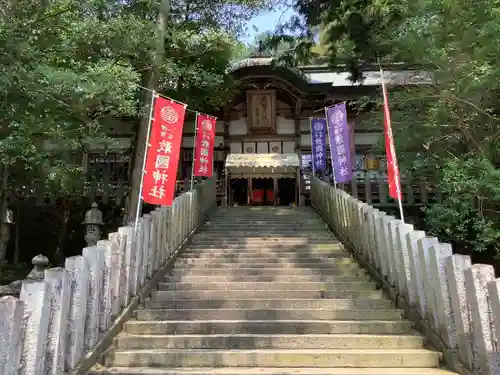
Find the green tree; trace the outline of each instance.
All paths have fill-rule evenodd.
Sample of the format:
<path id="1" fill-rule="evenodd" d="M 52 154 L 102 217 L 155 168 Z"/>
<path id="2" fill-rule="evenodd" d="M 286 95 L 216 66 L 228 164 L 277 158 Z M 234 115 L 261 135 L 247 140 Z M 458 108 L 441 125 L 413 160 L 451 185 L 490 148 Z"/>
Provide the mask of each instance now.
<path id="1" fill-rule="evenodd" d="M 421 166 L 431 170 L 443 196 L 443 202 L 432 206 L 426 213 L 428 227 L 434 233 L 447 240 L 454 242 L 467 251 L 493 249 L 498 254 L 500 233 L 497 211 L 500 203 L 500 174 L 497 169 L 499 164 L 500 124 L 498 101 L 499 70 L 496 57 L 499 53 L 500 9 L 496 2 L 489 0 L 477 1 L 472 7 L 470 2 L 464 1 L 449 2 L 441 0 L 426 0 L 413 8 L 413 13 L 393 32 L 394 50 L 392 56 L 400 61 L 424 63 L 434 74 L 435 84 L 417 89 L 409 89 L 393 96 L 400 133 L 397 139 L 398 144 L 403 144 L 403 157 L 415 160 L 415 154 L 421 155 Z"/>
<path id="2" fill-rule="evenodd" d="M 269 41 L 273 39 L 275 32 L 267 31 L 259 34 L 255 37 L 253 41 L 248 47 L 250 55 L 258 55 L 262 54 L 268 57 L 278 57 L 283 55 L 287 53 L 289 49 L 293 48 L 293 40 L 288 40 L 284 38 L 277 41 L 277 43 L 270 43 Z"/>
<path id="3" fill-rule="evenodd" d="M 105 15 L 113 10 L 109 5 L 98 1 L 78 2 L 56 1 L 37 3 L 23 1 L 2 3 L 0 34 L 0 87 L 3 93 L 3 98 L 0 104 L 0 161 L 2 172 L 0 207 L 3 213 L 7 195 L 17 192 L 23 195 L 41 194 L 64 198 L 82 194 L 84 178 L 82 164 L 75 156 L 92 144 L 107 142 L 104 130 L 108 121 L 114 117 L 135 116 L 137 112 L 137 89 L 141 76 L 135 70 L 129 55 L 136 51 L 142 42 L 140 38 L 147 38 L 141 23 L 124 12 L 111 20 Z M 67 201 L 60 213 L 60 224 L 57 230 L 58 244 L 55 257 L 58 261 L 61 257 L 61 246 L 66 234 L 67 223 L 71 206 Z M 140 37 L 125 37 L 139 31 Z"/>
<path id="4" fill-rule="evenodd" d="M 125 37 L 120 46 L 113 45 L 111 39 L 119 40 L 116 34 L 118 25 L 124 31 L 135 27 L 134 22 L 124 15 L 112 24 L 99 19 L 97 7 L 91 8 L 91 4 L 61 1 L 54 1 L 41 6 L 30 2 L 10 3 L 2 7 L 3 19 L 0 28 L 0 46 L 1 50 L 0 85 L 4 97 L 0 105 L 0 117 L 2 121 L 0 144 L 0 159 L 5 171 L 11 171 L 10 183 L 26 183 L 34 181 L 47 184 L 55 193 L 74 190 L 79 170 L 74 163 L 66 163 L 68 151 L 80 149 L 103 138 L 103 126 L 108 118 L 134 115 L 137 110 L 136 92 L 140 77 L 129 60 L 123 58 L 128 43 L 134 44 Z M 46 148 L 47 140 L 59 147 Z"/>
<path id="5" fill-rule="evenodd" d="M 241 47 L 235 38 L 244 32 L 246 21 L 269 4 L 264 0 L 239 0 L 230 4 L 217 0 L 170 1 L 163 0 L 160 10 L 151 5 L 148 9 L 150 20 L 158 15 L 156 31 L 155 46 L 147 55 L 149 61 L 140 69 L 145 71 L 143 78 L 144 85 L 151 90 L 155 89 L 185 102 L 192 108 L 207 112 L 214 111 L 230 98 L 232 83 L 226 75 L 226 69 L 235 53 L 241 52 Z M 128 211 L 128 217 L 131 221 L 136 215 L 138 195 L 144 148 L 149 120 L 144 116 L 137 131 L 134 165 Z M 150 96 L 144 94 L 143 101 L 147 107 L 150 102 Z"/>
<path id="6" fill-rule="evenodd" d="M 442 192 L 443 201 L 426 209 L 426 229 L 447 241 L 455 243 L 461 251 L 499 250 L 499 222 L 498 217 L 500 176 L 498 170 L 500 123 L 498 101 L 499 70 L 497 60 L 499 52 L 500 7 L 496 1 L 482 0 L 472 3 L 468 1 L 427 0 L 416 2 L 402 2 L 367 0 L 340 0 L 328 3 L 324 2 L 304 3 L 300 10 L 313 25 L 322 24 L 328 39 L 327 57 L 333 68 L 350 70 L 354 80 L 362 80 L 360 67 L 367 63 L 402 62 L 433 72 L 434 84 L 400 89 L 389 89 L 392 116 L 398 156 L 401 160 L 401 169 L 416 176 L 426 176 Z M 373 125 L 381 128 L 381 110 L 378 106 L 372 117 Z M 359 106 L 374 102 L 375 98 L 366 98 Z"/>
<path id="7" fill-rule="evenodd" d="M 143 102 L 148 102 L 146 92 L 140 86 L 150 86 L 166 94 L 187 102 L 191 107 L 208 111 L 214 110 L 228 98 L 232 83 L 225 78 L 225 68 L 236 48 L 236 36 L 242 31 L 245 21 L 263 5 L 261 0 L 244 0 L 234 3 L 202 0 L 192 1 L 117 1 L 87 0 L 79 2 L 63 0 L 38 3 L 22 1 L 2 3 L 0 33 L 0 86 L 4 95 L 0 108 L 0 163 L 3 172 L 1 193 L 4 198 L 8 190 L 23 190 L 27 195 L 42 188 L 48 194 L 59 197 L 68 197 L 82 194 L 84 178 L 81 160 L 74 157 L 75 151 L 84 151 L 88 145 L 111 142 L 106 133 L 107 125 L 119 118 L 135 121 L 140 134 L 139 118 L 144 112 Z M 6 205 L 2 197 L 0 206 Z M 62 229 L 60 237 L 65 237 Z"/>

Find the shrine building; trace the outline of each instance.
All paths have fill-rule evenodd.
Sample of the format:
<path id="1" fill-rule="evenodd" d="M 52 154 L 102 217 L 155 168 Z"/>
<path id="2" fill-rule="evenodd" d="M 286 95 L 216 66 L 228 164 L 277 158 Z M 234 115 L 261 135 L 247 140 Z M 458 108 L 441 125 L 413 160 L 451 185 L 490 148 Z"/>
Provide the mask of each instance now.
<path id="1" fill-rule="evenodd" d="M 348 80 L 349 73 L 336 73 L 324 66 L 307 66 L 294 70 L 284 67 L 272 66 L 270 58 L 251 58 L 235 64 L 230 73 L 238 83 L 239 90 L 232 100 L 218 115 L 216 130 L 214 161 L 214 171 L 219 183 L 219 197 L 222 204 L 236 205 L 259 204 L 275 204 L 284 205 L 297 204 L 308 197 L 308 176 L 311 160 L 311 142 L 310 117 L 325 117 L 324 107 L 346 101 L 351 134 L 352 153 L 355 157 L 355 178 L 364 180 L 386 174 L 382 163 L 372 163 L 377 158 L 372 149 L 382 134 L 383 124 L 374 128 L 367 124 L 367 114 L 359 111 L 352 102 L 363 96 L 380 92 L 381 79 L 379 70 L 374 66 L 366 66 L 364 84 L 354 84 Z M 401 65 L 384 67 L 385 82 L 390 86 L 429 84 L 431 78 L 427 72 L 408 69 Z M 190 179 L 194 139 L 194 122 L 185 122 L 179 180 Z"/>

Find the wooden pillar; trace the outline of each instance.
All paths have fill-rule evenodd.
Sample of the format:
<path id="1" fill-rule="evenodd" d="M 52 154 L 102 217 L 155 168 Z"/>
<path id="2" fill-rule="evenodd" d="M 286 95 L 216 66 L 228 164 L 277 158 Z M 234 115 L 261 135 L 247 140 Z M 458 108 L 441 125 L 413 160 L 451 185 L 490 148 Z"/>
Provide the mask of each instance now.
<path id="1" fill-rule="evenodd" d="M 295 104 L 294 119 L 295 146 L 295 152 L 298 153 L 300 149 L 301 144 L 300 143 L 300 126 L 301 116 L 300 118 L 301 110 L 301 100 L 299 99 L 298 98 Z"/>
<path id="2" fill-rule="evenodd" d="M 247 192 L 247 204 L 249 205 L 251 201 L 253 187 L 252 189 L 252 178 L 248 178 L 247 181 L 247 187 L 248 185 Z"/>
<path id="3" fill-rule="evenodd" d="M 299 158 L 299 167 L 297 167 L 296 179 L 295 194 L 295 205 L 298 206 L 301 200 L 301 194 L 300 183 L 301 185 L 300 164 L 302 159 L 301 152 L 302 154 L 301 145 L 301 99 L 297 99 L 295 106 L 295 139 L 296 137 L 295 146 L 295 152 Z"/>
<path id="4" fill-rule="evenodd" d="M 229 171 L 225 168 L 225 164 L 226 158 L 229 153 L 229 129 L 230 111 L 228 107 L 226 106 L 223 111 L 224 127 L 223 141 L 224 153 L 223 161 L 224 165 L 224 177 L 223 182 L 224 186 L 224 190 L 227 196 L 229 195 L 231 190 L 229 185 L 230 185 Z M 226 206 L 231 206 L 228 199 L 226 197 Z"/>
<path id="5" fill-rule="evenodd" d="M 300 205 L 301 191 L 300 187 L 301 181 L 300 172 L 300 168 L 301 167 L 297 168 L 296 178 L 295 195 L 295 205 L 298 207 Z"/>
<path id="6" fill-rule="evenodd" d="M 278 179 L 277 177 L 273 177 L 273 205 L 276 206 L 277 204 L 278 195 L 277 197 L 278 190 Z"/>
<path id="7" fill-rule="evenodd" d="M 230 198 L 229 179 L 229 175 L 227 169 L 225 169 L 224 174 L 224 193 L 225 191 L 224 198 L 224 202 L 226 207 L 229 207 L 230 205 L 229 196 Z"/>

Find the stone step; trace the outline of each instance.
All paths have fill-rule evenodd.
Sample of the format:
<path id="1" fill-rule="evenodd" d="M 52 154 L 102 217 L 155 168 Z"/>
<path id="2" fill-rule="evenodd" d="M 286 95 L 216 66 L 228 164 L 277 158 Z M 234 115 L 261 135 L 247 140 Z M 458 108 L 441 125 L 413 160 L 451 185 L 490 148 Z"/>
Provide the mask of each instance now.
<path id="1" fill-rule="evenodd" d="M 266 228 L 257 229 L 259 228 L 227 226 L 223 227 L 203 228 L 196 236 L 209 235 L 233 235 L 254 236 L 258 237 L 275 235 L 280 236 L 296 236 L 300 234 L 302 236 L 309 236 L 326 237 L 334 235 L 322 228 L 315 227 L 313 228 L 306 228 L 280 227 L 275 227 L 274 225 L 270 225 Z"/>
<path id="2" fill-rule="evenodd" d="M 195 291 L 206 290 L 271 290 L 275 289 L 282 290 L 301 290 L 318 291 L 323 290 L 327 291 L 344 290 L 372 290 L 376 289 L 376 283 L 363 281 L 343 282 L 330 283 L 324 282 L 297 282 L 293 280 L 289 282 L 240 282 L 212 282 L 210 279 L 205 282 L 180 282 L 160 283 L 158 288 L 159 290 L 170 291 L 191 290 Z"/>
<path id="3" fill-rule="evenodd" d="M 263 268 L 280 266 L 286 268 L 292 267 L 319 268 L 327 268 L 330 266 L 356 265 L 356 269 L 360 267 L 351 257 L 340 257 L 328 259 L 308 258 L 279 257 L 246 258 L 242 258 L 214 257 L 207 257 L 203 258 L 181 258 L 175 263 L 180 267 L 191 266 L 214 267 L 225 267 L 226 265 L 239 266 L 235 268 L 258 268 L 260 264 Z"/>
<path id="4" fill-rule="evenodd" d="M 313 262 L 326 260 L 347 259 L 352 259 L 350 253 L 346 251 L 325 252 L 311 253 L 307 251 L 277 251 L 264 249 L 248 251 L 226 250 L 206 250 L 190 251 L 189 249 L 179 254 L 179 259 L 226 259 L 233 261 L 247 261 L 264 262 L 267 260 L 278 260 L 282 259 L 289 260 L 293 260 L 298 262 L 311 261 Z"/>
<path id="5" fill-rule="evenodd" d="M 120 334 L 115 341 L 117 349 L 183 349 L 187 348 L 194 349 L 283 349 L 402 349 L 423 348 L 423 337 L 419 335 L 315 335 L 304 334 L 294 335 L 255 335 L 247 334 L 225 335 L 140 335 Z"/>
<path id="6" fill-rule="evenodd" d="M 190 262 L 186 260 L 179 260 L 175 265 L 175 269 L 189 269 L 210 268 L 234 270 L 239 269 L 256 269 L 279 268 L 286 270 L 290 269 L 294 269 L 327 270 L 338 270 L 342 269 L 355 270 L 359 270 L 361 266 L 347 258 L 347 262 L 340 260 L 329 263 L 321 263 L 317 262 L 309 263 L 288 262 L 284 258 L 281 263 L 271 262 L 262 263 L 250 262 L 246 263 L 242 262 L 235 262 L 223 263 L 214 258 L 213 260 L 201 261 L 194 261 Z"/>
<path id="7" fill-rule="evenodd" d="M 251 368 L 237 367 L 222 367 L 218 368 L 212 367 L 205 368 L 201 367 L 193 368 L 174 368 L 114 367 L 108 368 L 95 368 L 90 371 L 88 375 L 209 375 L 207 374 L 216 375 L 424 375 L 457 375 L 444 369 L 430 368 L 326 368 L 315 368 L 279 367 L 271 368 L 255 367 Z"/>
<path id="8" fill-rule="evenodd" d="M 395 309 L 355 310 L 334 310 L 312 309 L 301 309 L 289 310 L 269 309 L 265 310 L 251 309 L 246 310 L 240 309 L 189 309 L 183 310 L 179 309 L 171 310 L 149 309 L 145 309 L 136 311 L 136 319 L 140 321 L 163 320 L 243 320 L 332 320 L 374 320 L 389 321 L 402 320 L 403 311 Z"/>
<path id="9" fill-rule="evenodd" d="M 151 296 L 152 300 L 177 300 L 204 299 L 208 300 L 213 299 L 235 299 L 239 298 L 244 299 L 295 299 L 304 298 L 333 299 L 337 298 L 344 299 L 348 299 L 352 298 L 359 299 L 378 299 L 382 298 L 382 290 L 327 290 L 323 291 L 309 290 L 278 290 L 274 289 L 272 290 L 203 290 L 195 291 L 191 290 L 177 291 L 153 291 Z"/>
<path id="10" fill-rule="evenodd" d="M 232 239 L 228 239 L 224 236 L 217 237 L 213 236 L 204 239 L 199 236 L 195 236 L 192 243 L 197 244 L 201 242 L 204 244 L 216 244 L 230 246 L 248 246 L 257 245 L 274 246 L 278 245 L 281 247 L 297 245 L 314 246 L 341 247 L 342 245 L 334 238 L 327 237 L 325 238 L 290 237 L 269 237 L 257 238 L 253 237 Z"/>
<path id="11" fill-rule="evenodd" d="M 238 225 L 245 224 L 256 225 L 275 224 L 279 225 L 286 224 L 296 225 L 299 223 L 304 223 L 304 225 L 326 225 L 321 219 L 319 221 L 317 217 L 311 216 L 303 217 L 305 216 L 294 218 L 292 217 L 282 218 L 274 216 L 269 216 L 263 215 L 246 217 L 240 216 L 229 215 L 227 216 L 215 216 L 210 218 L 206 225 Z"/>
<path id="12" fill-rule="evenodd" d="M 147 350 L 119 350 L 115 352 L 111 352 L 106 360 L 106 365 L 110 366 L 179 367 L 205 367 L 209 366 L 218 367 L 281 367 L 285 366 L 306 367 L 411 367 L 431 368 L 439 366 L 439 353 L 424 349 L 368 349 L 361 351 L 345 349 L 313 350 L 302 349 L 298 350 L 267 350 L 263 349 L 257 350 L 233 350 L 191 349 L 187 350 L 163 349 L 151 349 Z"/>
<path id="13" fill-rule="evenodd" d="M 231 207 L 227 210 L 223 211 L 222 208 L 215 212 L 213 216 L 222 218 L 233 215 L 234 216 L 239 216 L 243 218 L 256 217 L 257 219 L 270 216 L 275 217 L 278 219 L 284 218 L 282 219 L 297 217 L 311 217 L 317 220 L 319 215 L 309 207 L 293 208 L 282 206 L 270 206 L 254 207 L 260 209 L 251 211 L 248 206 L 242 207 Z"/>
<path id="14" fill-rule="evenodd" d="M 242 228 L 245 230 L 250 229 L 263 230 L 271 228 L 282 228 L 286 230 L 293 228 L 306 232 L 308 229 L 329 231 L 329 227 L 323 222 L 319 222 L 314 220 L 302 221 L 284 221 L 271 219 L 256 221 L 258 220 L 235 220 L 229 219 L 221 221 L 223 220 L 212 221 L 205 224 L 202 229 L 214 229 L 220 228 L 233 229 Z"/>
<path id="15" fill-rule="evenodd" d="M 266 220 L 273 219 L 277 221 L 284 221 L 288 220 L 292 221 L 296 220 L 305 219 L 318 220 L 318 215 L 314 212 L 301 211 L 294 210 L 296 211 L 282 212 L 271 211 L 249 212 L 230 212 L 232 211 L 217 213 L 211 216 L 211 221 L 217 221 L 226 219 L 230 218 L 234 218 L 242 220 L 249 220 L 253 219 L 261 221 Z"/>
<path id="16" fill-rule="evenodd" d="M 131 321 L 125 322 L 124 331 L 133 334 L 157 334 L 161 335 L 180 334 L 239 334 L 243 333 L 264 334 L 299 334 L 303 333 L 314 334 L 409 334 L 413 332 L 413 323 L 409 321 L 382 321 L 378 320 L 368 321 L 344 321 L 334 320 L 330 321 L 308 320 L 229 320 L 207 321 Z"/>
<path id="17" fill-rule="evenodd" d="M 214 231 L 206 232 L 202 232 L 196 234 L 195 239 L 221 239 L 221 241 L 225 241 L 234 242 L 250 240 L 265 240 L 270 241 L 293 240 L 314 241 L 312 240 L 320 241 L 335 240 L 334 235 L 324 231 L 317 233 L 303 233 L 295 231 L 290 231 L 290 233 L 286 233 L 277 231 L 259 232 L 251 231 L 222 231 L 218 232 Z"/>
<path id="18" fill-rule="evenodd" d="M 258 231 L 265 231 L 270 229 L 277 230 L 285 230 L 283 231 L 297 230 L 305 232 L 312 230 L 313 231 L 329 231 L 328 226 L 324 223 L 319 223 L 281 222 L 270 221 L 257 224 L 251 221 L 249 222 L 228 222 L 224 223 L 222 222 L 208 223 L 202 227 L 201 231 L 219 230 L 240 230 L 247 231 L 251 230 Z"/>
<path id="19" fill-rule="evenodd" d="M 261 254 L 284 254 L 311 255 L 342 254 L 349 254 L 349 252 L 338 244 L 329 243 L 323 244 L 293 244 L 289 245 L 285 244 L 280 244 L 279 242 L 273 243 L 266 242 L 264 245 L 252 243 L 243 244 L 211 243 L 204 244 L 202 243 L 191 243 L 187 249 L 182 253 L 193 253 L 197 254 L 201 253 L 214 253 L 221 252 L 225 253 L 229 252 L 252 255 Z"/>
<path id="20" fill-rule="evenodd" d="M 328 226 L 324 223 L 320 223 L 282 222 L 270 220 L 270 221 L 259 224 L 255 224 L 255 222 L 213 222 L 205 224 L 201 229 L 202 231 L 221 230 L 235 230 L 248 231 L 252 230 L 256 231 L 277 230 L 289 231 L 292 229 L 306 233 L 311 230 L 314 231 L 330 232 Z"/>
<path id="21" fill-rule="evenodd" d="M 356 269 L 352 269 L 347 267 L 338 268 L 330 267 L 326 269 L 318 268 L 314 269 L 306 268 L 265 268 L 261 269 L 257 268 L 175 268 L 171 271 L 176 275 L 202 275 L 206 276 L 219 275 L 240 275 L 255 276 L 259 275 L 264 276 L 288 275 L 292 278 L 296 275 L 315 275 L 320 276 L 324 275 L 341 276 L 363 275 L 367 272 L 360 268 Z"/>
<path id="22" fill-rule="evenodd" d="M 234 300 L 222 299 L 202 300 L 198 299 L 175 301 L 154 301 L 148 298 L 145 302 L 145 307 L 149 309 L 216 309 L 220 308 L 233 309 L 255 309 L 259 310 L 270 309 L 315 309 L 336 310 L 359 309 L 384 309 L 393 308 L 392 302 L 387 299 L 290 299 L 243 299 L 239 298 Z"/>
<path id="23" fill-rule="evenodd" d="M 231 224 L 248 223 L 256 225 L 260 225 L 268 223 L 275 223 L 279 224 L 286 223 L 296 224 L 302 222 L 309 225 L 314 224 L 325 224 L 320 220 L 322 219 L 318 220 L 318 217 L 313 215 L 300 215 L 295 218 L 291 217 L 281 217 L 274 215 L 267 215 L 264 214 L 260 215 L 255 215 L 245 216 L 237 215 L 217 216 L 211 217 L 208 223 L 219 224 L 226 223 Z"/>
<path id="24" fill-rule="evenodd" d="M 168 282 L 202 283 L 205 281 L 210 280 L 210 282 L 282 282 L 287 282 L 291 281 L 289 275 L 273 275 L 265 276 L 259 275 L 255 276 L 243 275 L 219 275 L 211 276 L 208 280 L 206 276 L 186 274 L 188 275 L 178 275 L 168 276 L 164 279 Z M 322 282 L 326 283 L 349 282 L 367 282 L 371 280 L 368 274 L 361 275 L 334 276 L 322 275 L 293 275 L 293 282 Z"/>
<path id="25" fill-rule="evenodd" d="M 329 227 L 323 222 L 319 222 L 312 220 L 304 221 L 306 220 L 292 221 L 284 221 L 271 219 L 263 220 L 256 224 L 256 220 L 236 220 L 229 219 L 222 221 L 212 221 L 205 224 L 201 229 L 206 230 L 222 228 L 228 229 L 228 230 L 241 228 L 244 230 L 253 229 L 257 230 L 278 229 L 289 230 L 290 228 L 294 228 L 299 231 L 306 232 L 309 230 L 319 231 L 319 230 L 327 232 L 330 231 Z"/>
<path id="26" fill-rule="evenodd" d="M 214 212 L 214 216 L 226 216 L 230 214 L 238 214 L 244 217 L 248 217 L 252 215 L 258 215 L 260 216 L 264 214 L 274 215 L 278 215 L 284 217 L 292 217 L 300 215 L 308 215 L 313 217 L 318 218 L 317 212 L 310 207 L 298 207 L 276 206 L 238 206 L 234 207 L 219 207 L 217 211 Z"/>
<path id="27" fill-rule="evenodd" d="M 283 238 L 282 242 L 278 240 L 256 239 L 252 239 L 250 238 L 228 241 L 223 238 L 203 239 L 194 238 L 188 248 L 208 249 L 213 248 L 230 249 L 253 250 L 257 250 L 261 249 L 265 250 L 284 251 L 305 251 L 348 251 L 334 239 L 320 240 L 315 240 Z"/>

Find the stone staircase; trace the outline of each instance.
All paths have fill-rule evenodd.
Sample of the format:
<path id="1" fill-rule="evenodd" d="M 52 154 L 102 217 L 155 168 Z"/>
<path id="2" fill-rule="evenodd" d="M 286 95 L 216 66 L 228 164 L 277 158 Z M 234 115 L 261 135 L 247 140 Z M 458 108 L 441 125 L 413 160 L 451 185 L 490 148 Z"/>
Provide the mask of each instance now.
<path id="1" fill-rule="evenodd" d="M 136 313 L 135 320 L 128 321 L 112 347 L 105 355 L 104 366 L 96 366 L 90 374 L 141 375 L 219 374 L 224 375 L 329 374 L 372 375 L 443 375 L 452 373 L 439 368 L 441 354 L 425 347 L 423 338 L 382 293 L 337 241 L 312 209 L 275 208 L 271 207 L 249 208 L 240 207 L 218 210 L 181 256 L 171 274 Z"/>

